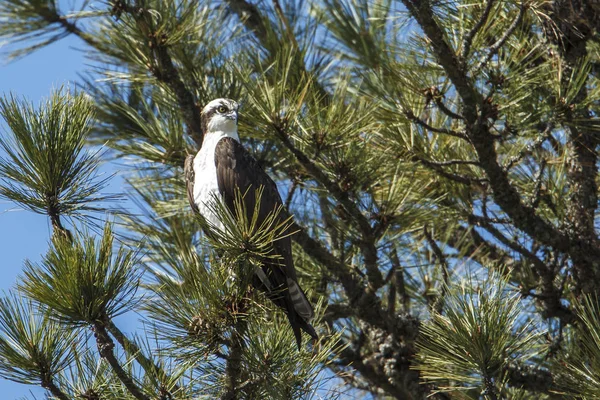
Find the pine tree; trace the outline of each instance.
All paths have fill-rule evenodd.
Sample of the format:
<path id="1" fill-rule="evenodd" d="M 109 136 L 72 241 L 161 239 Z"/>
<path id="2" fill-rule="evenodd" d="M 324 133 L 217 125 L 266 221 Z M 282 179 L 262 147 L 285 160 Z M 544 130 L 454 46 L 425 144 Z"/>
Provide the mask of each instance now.
<path id="1" fill-rule="evenodd" d="M 356 0 L 297 1 L 109 0 L 99 3 L 83 2 L 79 10 L 61 10 L 56 0 L 6 0 L 0 4 L 0 37 L 9 42 L 7 57 L 16 59 L 71 34 L 80 38 L 90 64 L 76 90 L 60 89 L 37 107 L 13 94 L 0 100 L 0 112 L 9 129 L 0 136 L 0 195 L 31 211 L 48 215 L 54 232 L 47 254 L 39 264 L 26 261 L 18 286 L 0 301 L 0 377 L 47 388 L 51 398 L 168 399 L 211 398 L 232 399 L 336 397 L 336 382 L 323 379 L 325 368 L 345 384 L 340 398 L 365 395 L 401 399 L 592 399 L 600 396 L 600 242 L 596 231 L 599 107 L 600 7 L 587 0 L 378 1 Z M 316 312 L 320 340 L 298 351 L 284 315 L 261 294 L 251 291 L 243 274 L 260 261 L 265 244 L 291 227 L 271 226 L 262 230 L 232 219 L 224 206 L 214 206 L 229 228 L 215 240 L 205 237 L 186 200 L 182 162 L 202 145 L 200 110 L 205 103 L 221 96 L 241 101 L 239 128 L 244 145 L 276 181 L 291 215 L 296 266 Z M 95 171 L 105 159 L 126 161 L 129 205 L 118 207 Z M 145 336 L 134 337 L 120 330 L 113 318 L 125 312 L 137 312 L 146 327 Z"/>

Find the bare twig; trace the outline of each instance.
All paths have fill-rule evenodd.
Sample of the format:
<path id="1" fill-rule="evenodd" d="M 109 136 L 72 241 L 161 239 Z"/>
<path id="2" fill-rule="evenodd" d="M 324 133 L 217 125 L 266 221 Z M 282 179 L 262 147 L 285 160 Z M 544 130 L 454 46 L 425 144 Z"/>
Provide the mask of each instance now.
<path id="1" fill-rule="evenodd" d="M 453 160 L 441 161 L 427 160 L 428 163 L 432 165 L 440 166 L 441 167 L 445 166 L 462 165 L 467 165 L 480 166 L 480 165 L 479 161 L 475 160 Z"/>

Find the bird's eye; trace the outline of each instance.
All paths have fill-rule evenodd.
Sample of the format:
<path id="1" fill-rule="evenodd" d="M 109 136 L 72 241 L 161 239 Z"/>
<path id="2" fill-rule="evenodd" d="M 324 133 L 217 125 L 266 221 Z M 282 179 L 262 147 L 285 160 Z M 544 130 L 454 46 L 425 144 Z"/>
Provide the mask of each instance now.
<path id="1" fill-rule="evenodd" d="M 220 113 L 225 113 L 227 110 L 228 109 L 224 106 L 222 105 L 218 107 L 217 110 Z"/>

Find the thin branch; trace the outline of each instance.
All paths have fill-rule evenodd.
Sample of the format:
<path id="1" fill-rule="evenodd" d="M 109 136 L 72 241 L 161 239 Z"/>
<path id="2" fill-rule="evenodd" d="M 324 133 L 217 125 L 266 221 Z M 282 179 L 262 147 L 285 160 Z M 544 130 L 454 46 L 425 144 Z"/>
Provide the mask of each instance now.
<path id="1" fill-rule="evenodd" d="M 540 272 L 546 272 L 549 270 L 544 262 L 537 257 L 537 256 L 515 241 L 509 239 L 489 221 L 489 219 L 474 215 L 467 216 L 470 224 L 483 227 L 491 234 L 503 244 L 512 250 L 520 254 L 530 261 Z"/>
<path id="2" fill-rule="evenodd" d="M 448 135 L 459 138 L 465 140 L 469 140 L 467 135 L 463 133 L 454 131 L 454 130 L 443 128 L 437 128 L 430 125 L 415 115 L 409 110 L 403 112 L 407 119 L 431 132 Z"/>
<path id="3" fill-rule="evenodd" d="M 427 160 L 428 164 L 443 167 L 443 166 L 464 165 L 470 165 L 479 167 L 480 165 L 479 161 L 475 160 L 453 160 L 441 161 Z"/>
<path id="4" fill-rule="evenodd" d="M 355 315 L 359 318 L 372 325 L 384 329 L 397 329 L 397 322 L 396 318 L 391 318 L 381 306 L 381 300 L 373 289 L 374 288 L 365 286 L 363 280 L 355 276 L 350 270 L 348 266 L 342 263 L 322 245 L 320 241 L 314 239 L 307 233 L 305 229 L 295 223 L 290 229 L 296 232 L 292 237 L 295 242 L 301 246 L 305 253 L 327 268 L 333 276 L 338 278 L 344 290 L 350 306 L 355 310 Z"/>
<path id="5" fill-rule="evenodd" d="M 524 16 L 525 12 L 527 8 L 524 1 L 523 1 L 519 10 L 519 12 L 516 18 L 508 28 L 501 38 L 492 45 L 489 49 L 488 53 L 479 63 L 474 70 L 474 75 L 489 62 L 492 58 L 500 49 L 506 42 L 518 27 L 522 20 Z"/>
<path id="6" fill-rule="evenodd" d="M 62 391 L 60 389 L 51 379 L 50 379 L 42 381 L 41 386 L 49 391 L 52 395 L 58 399 L 63 400 L 69 400 L 69 397 Z"/>
<path id="7" fill-rule="evenodd" d="M 201 124 L 200 111 L 196 104 L 193 94 L 184 84 L 165 46 L 160 42 L 152 31 L 149 22 L 152 18 L 146 16 L 147 10 L 141 6 L 132 7 L 121 0 L 113 0 L 113 9 L 128 13 L 139 25 L 152 43 L 153 52 L 159 67 L 158 69 L 152 68 L 150 72 L 160 81 L 166 84 L 174 93 L 177 99 L 183 115 L 187 128 L 188 134 L 195 142 L 198 148 L 202 146 L 203 135 Z M 49 22 L 61 24 L 68 32 L 76 35 L 87 43 L 95 48 L 95 44 L 91 36 L 81 30 L 74 24 L 70 22 L 64 17 L 57 15 L 51 15 L 46 17 Z"/>
<path id="8" fill-rule="evenodd" d="M 542 159 L 537 176 L 535 180 L 535 184 L 532 199 L 531 197 L 530 207 L 535 210 L 538 206 L 541 198 L 541 191 L 543 179 L 543 174 L 544 174 L 547 162 L 546 159 Z"/>
<path id="9" fill-rule="evenodd" d="M 431 8 L 431 2 L 418 0 L 402 0 L 402 2 L 410 13 L 416 20 L 428 38 L 435 54 L 466 106 L 464 109 L 465 113 L 465 120 L 474 122 L 477 118 L 477 105 L 482 104 L 482 97 L 468 77 L 466 75 L 461 63 L 458 59 L 455 52 L 448 44 L 444 31 L 440 28 L 435 19 L 433 10 Z"/>
<path id="10" fill-rule="evenodd" d="M 331 181 L 320 168 L 316 166 L 312 160 L 304 153 L 294 146 L 284 130 L 279 127 L 275 127 L 278 137 L 284 146 L 293 154 L 296 159 L 311 175 L 319 183 L 328 190 L 335 199 L 343 206 L 346 211 L 358 225 L 362 234 L 366 237 L 371 236 L 373 230 L 368 219 L 360 210 L 356 204 L 349 197 L 348 193 L 343 191 L 336 182 Z"/>
<path id="11" fill-rule="evenodd" d="M 552 123 L 548 123 L 543 131 L 536 137 L 534 141 L 530 143 L 517 155 L 510 158 L 504 167 L 503 166 L 504 171 L 509 171 L 514 165 L 520 161 L 526 156 L 532 154 L 533 151 L 541 147 L 544 142 L 550 138 L 550 133 L 552 130 L 554 125 Z"/>
<path id="12" fill-rule="evenodd" d="M 525 259 L 532 263 L 535 273 L 541 278 L 542 295 L 536 297 L 544 304 L 544 313 L 546 318 L 556 317 L 566 324 L 572 323 L 575 319 L 573 312 L 562 304 L 560 300 L 561 296 L 561 290 L 555 287 L 554 282 L 556 272 L 543 261 L 538 258 L 535 253 L 530 251 L 515 241 L 509 239 L 490 223 L 479 217 L 472 215 L 468 217 L 469 222 L 475 225 L 481 226 L 485 229 L 500 242 L 512 250 L 522 255 Z"/>
<path id="13" fill-rule="evenodd" d="M 434 99 L 435 103 L 440 110 L 449 117 L 455 119 L 464 120 L 465 118 L 461 115 L 456 113 L 448 108 L 444 103 L 441 98 L 442 97 L 435 97 Z"/>
<path id="14" fill-rule="evenodd" d="M 74 23 L 68 20 L 67 17 L 58 14 L 55 10 L 51 10 L 47 8 L 41 8 L 40 14 L 47 22 L 52 24 L 55 23 L 59 24 L 67 33 L 74 34 L 91 46 L 94 47 L 96 46 L 96 42 L 94 41 L 93 36 L 83 31 Z"/>
<path id="15" fill-rule="evenodd" d="M 436 300 L 434 306 L 435 310 L 439 313 L 442 313 L 444 305 L 444 299 L 446 295 L 448 289 L 449 283 L 449 267 L 446 258 L 438 245 L 429 232 L 427 226 L 423 226 L 423 232 L 425 237 L 428 243 L 441 266 L 442 270 L 442 275 L 443 283 L 441 289 L 440 296 Z"/>
<path id="16" fill-rule="evenodd" d="M 61 236 L 72 242 L 73 238 L 70 230 L 64 227 L 61 221 L 60 215 L 57 210 L 52 207 L 48 207 L 47 213 L 50 219 L 53 230 L 53 233 Z"/>
<path id="17" fill-rule="evenodd" d="M 109 332 L 126 352 L 128 354 L 135 357 L 136 361 L 140 364 L 146 373 L 156 375 L 168 376 L 165 371 L 164 371 L 143 353 L 136 343 L 128 339 L 126 335 L 114 324 L 112 320 L 106 317 L 104 322 Z M 179 386 L 173 386 L 174 391 L 179 390 Z"/>
<path id="18" fill-rule="evenodd" d="M 466 64 L 466 60 L 469 55 L 473 39 L 486 22 L 492 9 L 494 4 L 494 0 L 487 0 L 487 4 L 478 21 L 468 33 L 464 36 L 463 43 L 460 58 L 464 66 Z"/>
<path id="19" fill-rule="evenodd" d="M 114 351 L 114 343 L 108 333 L 104 324 L 100 322 L 96 322 L 93 326 L 94 330 L 94 335 L 96 338 L 97 346 L 100 356 L 107 361 L 119 379 L 132 396 L 139 400 L 150 400 L 134 382 L 130 375 L 124 370 L 115 356 Z"/>
<path id="20" fill-rule="evenodd" d="M 295 180 L 294 180 L 286 198 L 285 203 L 284 201 L 285 209 L 289 210 L 293 197 L 296 191 L 298 186 L 298 182 Z"/>
<path id="21" fill-rule="evenodd" d="M 287 39 L 276 38 L 276 41 L 273 40 L 273 32 L 268 19 L 262 15 L 257 6 L 245 0 L 225 0 L 232 11 L 236 13 L 245 27 L 253 33 L 267 51 L 272 52 L 274 44 L 278 47 L 282 46 L 281 41 L 291 41 L 293 48 L 300 50 L 295 37 L 287 19 L 284 15 L 278 2 L 274 2 L 276 12 L 286 27 Z M 314 85 L 320 96 L 319 100 L 324 107 L 329 104 L 331 96 L 320 82 L 314 82 Z M 308 72 L 306 66 L 302 57 L 296 57 L 296 60 L 299 64 L 299 71 Z"/>
<path id="22" fill-rule="evenodd" d="M 522 204 L 519 193 L 509 180 L 507 174 L 498 163 L 498 158 L 493 137 L 490 133 L 489 126 L 478 117 L 479 110 L 485 108 L 482 96 L 476 89 L 474 83 L 467 76 L 456 57 L 454 52 L 447 42 L 444 32 L 439 26 L 434 18 L 430 2 L 409 0 L 402 1 L 428 37 L 438 60 L 464 103 L 464 111 L 465 121 L 469 129 L 467 133 L 471 142 L 476 150 L 482 167 L 488 176 L 495 200 L 502 210 L 508 214 L 514 222 L 516 227 L 524 231 L 544 244 L 568 253 L 573 253 L 572 240 L 538 215 L 529 207 Z M 589 246 L 589 250 L 593 253 L 595 258 L 600 258 L 600 251 Z"/>
<path id="23" fill-rule="evenodd" d="M 410 297 L 407 291 L 405 286 L 404 273 L 404 269 L 400 262 L 397 251 L 396 246 L 390 251 L 389 256 L 394 272 L 393 282 L 395 287 L 396 292 L 400 295 L 402 300 L 403 310 L 406 314 L 410 312 Z"/>
<path id="24" fill-rule="evenodd" d="M 324 320 L 329 321 L 334 321 L 339 319 L 343 319 L 355 316 L 356 312 L 353 308 L 347 305 L 343 304 L 329 304 L 327 307 L 326 312 L 323 317 Z"/>
<path id="25" fill-rule="evenodd" d="M 442 166 L 437 162 L 424 159 L 417 155 L 415 155 L 412 157 L 426 167 L 433 170 L 441 176 L 455 182 L 467 185 L 471 185 L 482 186 L 488 180 L 483 178 L 475 178 L 468 176 L 451 172 L 444 170 Z"/>

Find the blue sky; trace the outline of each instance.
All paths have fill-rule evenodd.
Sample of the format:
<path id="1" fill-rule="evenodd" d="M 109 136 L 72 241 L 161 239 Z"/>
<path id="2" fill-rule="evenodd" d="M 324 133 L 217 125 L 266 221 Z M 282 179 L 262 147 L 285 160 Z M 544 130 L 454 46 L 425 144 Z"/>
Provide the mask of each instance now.
<path id="1" fill-rule="evenodd" d="M 7 65 L 0 52 L 0 95 L 11 93 L 26 98 L 36 104 L 43 98 L 49 95 L 52 89 L 76 80 L 78 73 L 85 69 L 83 53 L 73 48 L 81 48 L 81 43 L 76 37 L 68 37 L 19 60 Z M 22 270 L 23 260 L 27 258 L 34 261 L 40 260 L 42 254 L 46 251 L 51 230 L 47 217 L 23 210 L 4 200 L 0 200 L 0 264 L 1 272 L 0 287 L 4 292 L 14 286 L 17 277 Z M 26 396 L 40 399 L 44 397 L 44 389 L 23 385 L 0 379 L 0 399 L 17 399 Z M 72 1 L 62 1 L 66 10 Z M 1 120 L 0 131 L 4 131 L 7 127 Z"/>

